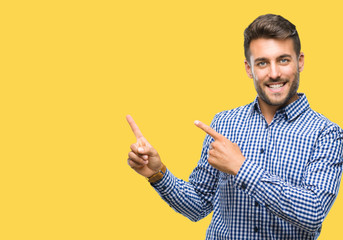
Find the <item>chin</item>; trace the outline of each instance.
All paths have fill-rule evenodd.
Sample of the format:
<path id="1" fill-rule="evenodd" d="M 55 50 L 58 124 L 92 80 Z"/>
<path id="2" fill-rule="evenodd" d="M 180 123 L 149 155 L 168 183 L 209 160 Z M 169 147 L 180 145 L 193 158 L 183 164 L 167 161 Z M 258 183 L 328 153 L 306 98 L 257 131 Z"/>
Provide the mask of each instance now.
<path id="1" fill-rule="evenodd" d="M 268 103 L 267 101 L 267 103 L 272 106 L 276 106 L 280 107 L 286 105 L 287 103 L 287 101 L 272 101 Z"/>
<path id="2" fill-rule="evenodd" d="M 268 105 L 281 107 L 289 104 L 289 103 L 294 96 L 295 95 L 288 95 L 282 98 L 279 98 L 275 99 L 271 98 L 263 99 L 266 100 L 268 101 L 265 101 Z"/>

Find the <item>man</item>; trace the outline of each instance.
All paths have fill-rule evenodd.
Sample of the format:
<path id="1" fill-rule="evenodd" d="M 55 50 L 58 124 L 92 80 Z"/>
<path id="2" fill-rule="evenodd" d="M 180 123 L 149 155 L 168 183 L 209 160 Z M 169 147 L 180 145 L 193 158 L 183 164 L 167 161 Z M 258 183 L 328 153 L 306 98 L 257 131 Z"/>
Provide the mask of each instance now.
<path id="1" fill-rule="evenodd" d="M 210 127 L 196 120 L 195 125 L 207 133 L 204 143 L 200 160 L 190 176 L 189 183 L 174 177 L 161 161 L 157 151 L 148 143 L 131 117 L 126 117 L 137 139 L 137 143 L 131 145 L 128 163 L 137 173 L 149 178 L 151 184 L 166 202 L 177 211 L 193 221 L 198 221 L 214 211 L 211 223 L 206 234 L 206 239 L 317 239 L 320 233 L 322 223 L 329 211 L 338 193 L 342 171 L 343 155 L 343 132 L 341 128 L 310 108 L 305 95 L 297 92 L 299 84 L 299 74 L 304 68 L 304 55 L 301 51 L 299 36 L 294 25 L 280 16 L 269 14 L 259 17 L 250 24 L 244 32 L 245 66 L 248 76 L 253 79 L 257 94 L 255 101 L 245 106 L 219 113 L 215 117 Z"/>

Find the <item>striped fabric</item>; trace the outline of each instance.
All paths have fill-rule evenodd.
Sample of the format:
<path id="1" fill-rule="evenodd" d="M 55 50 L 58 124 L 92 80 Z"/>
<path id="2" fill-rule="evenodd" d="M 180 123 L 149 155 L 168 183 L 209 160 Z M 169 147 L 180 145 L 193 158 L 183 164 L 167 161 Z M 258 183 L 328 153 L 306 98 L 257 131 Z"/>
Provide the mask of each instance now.
<path id="1" fill-rule="evenodd" d="M 175 178 L 168 169 L 162 180 L 152 185 L 164 200 L 175 210 L 193 221 L 197 221 L 203 218 L 213 211 L 213 216 L 205 238 L 209 240 L 232 239 L 242 239 L 246 240 L 255 239 L 285 239 L 294 240 L 317 239 L 320 233 L 322 223 L 329 211 L 338 193 L 342 173 L 343 153 L 343 132 L 341 128 L 310 108 L 305 94 L 299 94 L 299 99 L 277 112 L 269 126 L 260 111 L 257 99 L 251 104 L 217 114 L 210 126 L 233 142 L 237 143 L 246 159 L 236 176 L 230 175 L 214 169 L 207 161 L 209 146 L 213 139 L 207 135 L 204 142 L 200 160 L 190 176 L 188 182 Z"/>

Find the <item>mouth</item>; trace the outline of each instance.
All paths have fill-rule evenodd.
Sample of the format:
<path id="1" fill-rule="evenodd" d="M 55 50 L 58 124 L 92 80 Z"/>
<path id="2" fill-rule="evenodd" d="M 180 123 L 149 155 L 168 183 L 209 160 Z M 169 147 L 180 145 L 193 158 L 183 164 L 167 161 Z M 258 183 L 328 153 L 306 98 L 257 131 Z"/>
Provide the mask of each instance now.
<path id="1" fill-rule="evenodd" d="M 286 84 L 286 82 L 282 82 L 284 83 L 274 83 L 266 84 L 270 91 L 274 92 L 278 92 L 282 91 L 284 87 Z"/>

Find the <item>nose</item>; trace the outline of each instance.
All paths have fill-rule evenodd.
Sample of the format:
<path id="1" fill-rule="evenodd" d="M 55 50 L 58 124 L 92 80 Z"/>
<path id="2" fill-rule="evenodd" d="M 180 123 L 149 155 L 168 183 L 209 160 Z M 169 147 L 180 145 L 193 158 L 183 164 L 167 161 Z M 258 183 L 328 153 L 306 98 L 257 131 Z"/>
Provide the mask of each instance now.
<path id="1" fill-rule="evenodd" d="M 271 63 L 270 65 L 269 74 L 269 78 L 274 79 L 276 79 L 280 77 L 281 75 L 281 73 L 278 65 L 274 63 Z"/>

